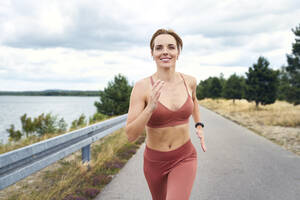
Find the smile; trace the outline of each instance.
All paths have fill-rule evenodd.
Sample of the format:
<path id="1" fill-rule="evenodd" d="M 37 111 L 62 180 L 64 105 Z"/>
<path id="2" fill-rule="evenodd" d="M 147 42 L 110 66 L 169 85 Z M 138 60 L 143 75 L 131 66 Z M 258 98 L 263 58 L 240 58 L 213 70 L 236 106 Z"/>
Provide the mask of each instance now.
<path id="1" fill-rule="evenodd" d="M 170 58 L 161 58 L 160 60 L 164 62 L 167 62 L 172 59 Z"/>

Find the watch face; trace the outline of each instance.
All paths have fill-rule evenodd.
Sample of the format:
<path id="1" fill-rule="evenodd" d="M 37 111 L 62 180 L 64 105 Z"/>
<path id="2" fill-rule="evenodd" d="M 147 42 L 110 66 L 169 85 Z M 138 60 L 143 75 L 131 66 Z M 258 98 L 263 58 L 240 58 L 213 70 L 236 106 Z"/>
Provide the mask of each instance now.
<path id="1" fill-rule="evenodd" d="M 204 125 L 204 124 L 200 122 L 199 122 L 197 123 L 196 123 L 195 127 L 197 128 L 198 125 L 201 125 L 203 129 Z"/>
<path id="2" fill-rule="evenodd" d="M 204 125 L 204 124 L 200 122 L 199 122 L 195 124 L 196 129 L 198 125 L 199 127 L 199 125 L 202 126 L 203 129 Z"/>

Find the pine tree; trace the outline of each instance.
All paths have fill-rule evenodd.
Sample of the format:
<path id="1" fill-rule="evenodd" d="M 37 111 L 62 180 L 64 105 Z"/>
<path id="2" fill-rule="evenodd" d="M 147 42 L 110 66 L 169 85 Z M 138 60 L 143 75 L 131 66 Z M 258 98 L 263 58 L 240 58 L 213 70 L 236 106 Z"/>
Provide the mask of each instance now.
<path id="1" fill-rule="evenodd" d="M 222 82 L 220 81 L 218 77 L 210 77 L 205 80 L 200 82 L 197 86 L 196 92 L 197 98 L 197 99 L 212 98 L 220 98 L 222 93 Z"/>
<path id="2" fill-rule="evenodd" d="M 243 97 L 244 89 L 245 89 L 244 82 L 245 81 L 243 77 L 240 77 L 235 74 L 234 74 L 229 77 L 229 78 L 226 82 L 224 89 L 224 97 L 227 99 L 233 99 L 233 104 L 235 103 L 235 99 L 240 99 Z"/>
<path id="3" fill-rule="evenodd" d="M 277 94 L 278 80 L 278 74 L 280 73 L 269 68 L 268 69 L 269 63 L 267 59 L 263 57 L 259 57 L 257 63 L 252 65 L 254 66 L 252 68 L 250 67 L 248 72 L 246 72 L 247 77 L 246 82 L 246 99 L 249 101 L 255 101 L 256 105 L 256 108 L 258 108 L 260 102 L 263 105 L 270 104 L 274 103 L 276 99 Z"/>
<path id="4" fill-rule="evenodd" d="M 124 114 L 128 112 L 130 95 L 132 90 L 132 86 L 129 85 L 127 80 L 126 77 L 125 77 L 120 74 L 118 74 L 118 75 L 114 77 L 114 81 L 110 81 L 108 84 L 107 88 L 104 89 L 104 91 L 100 91 L 100 102 L 95 102 L 94 104 L 97 108 L 97 112 L 110 116 Z"/>
<path id="5" fill-rule="evenodd" d="M 281 67 L 279 74 L 279 84 L 278 88 L 277 99 L 282 100 L 286 100 L 287 102 L 288 98 L 288 92 L 290 91 L 291 87 L 289 83 L 289 80 L 288 75 L 286 71 L 286 69 L 285 67 Z"/>
<path id="6" fill-rule="evenodd" d="M 201 100 L 202 99 L 211 97 L 210 96 L 210 86 L 212 78 L 210 76 L 208 79 L 201 81 L 200 82 L 197 86 L 196 93 L 197 99 Z"/>
<path id="7" fill-rule="evenodd" d="M 292 54 L 288 55 L 287 54 L 287 59 L 288 65 L 286 69 L 288 75 L 288 79 L 290 84 L 290 89 L 288 92 L 287 96 L 287 100 L 295 105 L 296 105 L 300 104 L 300 23 L 299 26 L 294 29 L 292 29 L 292 31 L 295 35 L 295 43 L 292 44 Z"/>
<path id="8" fill-rule="evenodd" d="M 213 77 L 211 83 L 209 91 L 210 91 L 210 97 L 214 99 L 216 98 L 220 98 L 221 96 L 222 90 L 222 86 L 220 81 L 219 78 L 215 77 Z"/>

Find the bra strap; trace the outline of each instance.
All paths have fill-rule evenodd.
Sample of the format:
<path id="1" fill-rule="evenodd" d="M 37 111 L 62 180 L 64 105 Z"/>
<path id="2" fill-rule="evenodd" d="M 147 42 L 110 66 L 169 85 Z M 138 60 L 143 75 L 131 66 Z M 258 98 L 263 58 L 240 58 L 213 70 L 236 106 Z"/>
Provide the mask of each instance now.
<path id="1" fill-rule="evenodd" d="M 189 94 L 185 80 L 182 74 L 179 72 L 179 73 L 182 78 L 184 82 L 185 87 L 188 95 L 189 95 Z M 154 83 L 151 75 L 150 78 L 152 86 L 153 86 Z"/>
<path id="2" fill-rule="evenodd" d="M 150 78 L 152 86 L 153 86 L 154 82 L 153 81 L 152 76 L 151 74 Z"/>
<path id="3" fill-rule="evenodd" d="M 188 91 L 186 83 L 184 78 L 182 74 L 179 72 L 179 73 L 181 76 L 184 82 L 186 90 L 188 95 L 190 96 Z"/>

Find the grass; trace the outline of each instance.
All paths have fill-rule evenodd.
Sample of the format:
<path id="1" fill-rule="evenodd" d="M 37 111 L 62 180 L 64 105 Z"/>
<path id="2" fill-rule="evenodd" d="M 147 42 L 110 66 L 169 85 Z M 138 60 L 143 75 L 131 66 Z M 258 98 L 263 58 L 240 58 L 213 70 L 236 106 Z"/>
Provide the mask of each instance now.
<path id="1" fill-rule="evenodd" d="M 136 142 L 132 143 L 128 142 L 124 127 L 113 133 L 97 141 L 91 145 L 91 160 L 88 167 L 81 162 L 81 152 L 79 151 L 32 175 L 5 189 L 0 192 L 0 199 L 17 200 L 33 200 L 31 199 L 40 200 L 80 200 L 78 199 L 87 200 L 92 199 L 99 194 L 105 185 L 107 185 L 131 157 L 145 140 L 145 131 L 143 134 Z"/>
<path id="2" fill-rule="evenodd" d="M 246 117 L 250 117 L 258 123 L 260 124 L 267 125 L 279 126 L 288 127 L 295 127 L 300 126 L 300 105 L 294 106 L 291 104 L 284 101 L 277 101 L 273 104 L 264 106 L 260 105 L 258 109 L 255 108 L 255 102 L 250 103 L 246 100 L 242 99 L 243 100 L 235 100 L 235 104 L 232 103 L 232 100 L 220 99 L 216 100 L 210 99 L 205 99 L 198 102 L 201 103 L 200 104 L 221 114 L 226 115 L 240 115 Z"/>
<path id="3" fill-rule="evenodd" d="M 275 143 L 280 145 L 286 149 L 300 155 L 300 105 L 296 106 L 284 101 L 276 101 L 275 103 L 268 105 L 259 105 L 257 110 L 254 102 L 249 102 L 244 99 L 240 100 L 236 100 L 234 105 L 232 100 L 220 99 L 204 99 L 199 101 L 200 105 L 205 107 L 216 112 L 221 115 L 233 121 L 246 127 L 260 135 L 267 138 Z"/>

